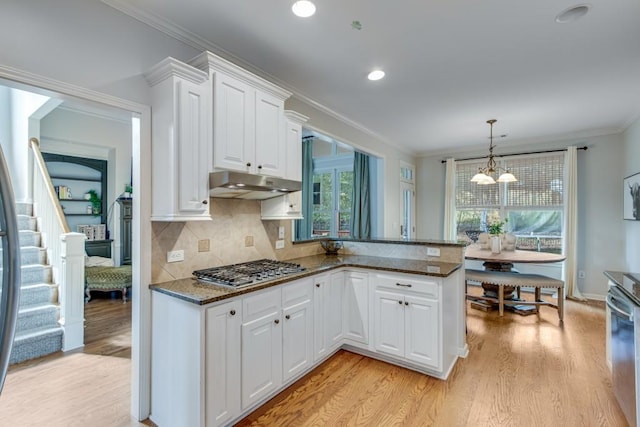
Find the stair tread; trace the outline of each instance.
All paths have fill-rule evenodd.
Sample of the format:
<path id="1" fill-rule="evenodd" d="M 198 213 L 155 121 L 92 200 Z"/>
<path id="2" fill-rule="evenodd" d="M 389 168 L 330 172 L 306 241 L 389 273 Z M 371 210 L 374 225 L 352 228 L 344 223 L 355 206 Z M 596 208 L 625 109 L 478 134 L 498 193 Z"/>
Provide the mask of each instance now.
<path id="1" fill-rule="evenodd" d="M 19 307 L 18 315 L 24 315 L 34 313 L 41 311 L 47 311 L 58 310 L 58 305 L 50 303 L 46 303 L 42 304 L 37 304 L 30 306 Z"/>
<path id="2" fill-rule="evenodd" d="M 22 340 L 33 337 L 48 334 L 62 334 L 63 330 L 61 326 L 47 326 L 35 329 L 32 329 L 24 331 L 17 331 L 15 335 L 14 341 Z"/>

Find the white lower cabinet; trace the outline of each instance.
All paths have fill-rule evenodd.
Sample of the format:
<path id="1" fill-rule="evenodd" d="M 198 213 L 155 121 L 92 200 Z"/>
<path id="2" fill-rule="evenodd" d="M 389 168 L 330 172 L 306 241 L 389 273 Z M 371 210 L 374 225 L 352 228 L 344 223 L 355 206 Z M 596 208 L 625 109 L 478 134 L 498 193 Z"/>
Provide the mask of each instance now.
<path id="1" fill-rule="evenodd" d="M 317 365 L 322 360 L 342 346 L 393 362 L 445 379 L 458 356 L 452 353 L 455 335 L 464 332 L 464 318 L 456 320 L 454 311 L 464 307 L 462 297 L 464 288 L 461 273 L 457 272 L 445 279 L 415 275 L 359 271 L 346 269 L 327 272 L 233 298 L 217 305 L 203 307 L 157 292 L 152 292 L 152 399 L 151 418 L 157 425 L 217 427 L 233 423 Z M 455 330 L 444 334 L 443 324 L 454 325 Z"/>
<path id="2" fill-rule="evenodd" d="M 312 279 L 308 278 L 282 287 L 283 311 L 283 324 L 282 353 L 283 381 L 286 382 L 305 372 L 313 363 L 313 306 L 312 302 L 313 294 L 312 287 L 313 283 Z"/>
<path id="3" fill-rule="evenodd" d="M 369 342 L 369 305 L 370 295 L 368 278 L 368 274 L 363 272 L 347 271 L 344 274 L 343 316 L 344 337 L 349 343 L 357 345 L 362 344 L 366 346 Z"/>
<path id="4" fill-rule="evenodd" d="M 376 288 L 374 294 L 373 316 L 374 320 L 374 348 L 376 352 L 400 358 L 430 368 L 441 370 L 442 358 L 440 307 L 440 302 L 437 298 L 440 286 L 438 281 L 421 280 L 405 276 L 376 275 Z"/>
<path id="5" fill-rule="evenodd" d="M 404 299 L 405 305 L 404 327 L 405 347 L 405 359 L 427 366 L 436 368 L 440 368 L 440 359 L 439 355 L 440 349 L 439 340 L 440 326 L 438 314 L 439 302 L 420 297 L 407 295 Z"/>
<path id="6" fill-rule="evenodd" d="M 377 290 L 375 291 L 374 306 L 374 347 L 376 351 L 382 353 L 400 357 L 404 357 L 404 317 L 403 296 L 400 294 Z"/>
<path id="7" fill-rule="evenodd" d="M 313 295 L 314 313 L 314 360 L 319 360 L 341 345 L 344 336 L 343 325 L 343 313 L 344 273 L 340 271 L 314 277 L 314 291 Z"/>
<path id="8" fill-rule="evenodd" d="M 228 424 L 241 413 L 241 371 L 240 367 L 241 351 L 240 329 L 242 316 L 240 299 L 207 309 L 206 314 L 206 328 L 207 334 L 205 363 L 206 369 L 206 426 L 210 427 Z"/>
<path id="9" fill-rule="evenodd" d="M 306 371 L 313 362 L 313 331 L 312 278 L 300 280 L 253 295 L 243 297 L 242 350 L 242 409 L 247 409 L 279 388 L 283 383 Z"/>
<path id="10" fill-rule="evenodd" d="M 282 381 L 282 340 L 281 311 L 281 290 L 277 288 L 243 298 L 242 349 L 242 408 L 247 409 L 279 387 Z"/>

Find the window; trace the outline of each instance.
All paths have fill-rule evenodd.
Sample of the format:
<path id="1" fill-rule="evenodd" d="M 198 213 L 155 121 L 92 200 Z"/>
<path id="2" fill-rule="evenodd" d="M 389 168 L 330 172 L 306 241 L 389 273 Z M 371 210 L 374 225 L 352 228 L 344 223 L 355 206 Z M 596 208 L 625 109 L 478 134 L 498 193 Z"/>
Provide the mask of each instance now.
<path id="1" fill-rule="evenodd" d="M 402 239 L 416 238 L 415 216 L 415 185 L 414 176 L 415 166 L 409 164 L 401 161 L 400 164 L 400 187 L 402 208 L 401 209 L 401 218 L 400 235 Z"/>
<path id="2" fill-rule="evenodd" d="M 470 182 L 471 177 L 477 172 L 478 168 L 486 165 L 485 161 L 457 162 L 456 205 L 457 237 L 461 240 L 471 241 L 469 236 L 478 231 L 485 231 L 487 219 L 493 216 L 508 218 L 507 230 L 517 236 L 516 247 L 520 249 L 561 253 L 562 249 L 563 221 L 563 177 L 564 157 L 563 153 L 542 155 L 516 156 L 499 160 L 500 166 L 509 169 L 517 178 L 518 182 L 490 185 L 480 185 Z"/>
<path id="3" fill-rule="evenodd" d="M 353 193 L 353 151 L 346 149 L 338 143 L 314 140 L 314 167 L 313 180 L 314 184 L 312 236 L 348 237 L 350 233 L 351 217 L 351 205 Z"/>

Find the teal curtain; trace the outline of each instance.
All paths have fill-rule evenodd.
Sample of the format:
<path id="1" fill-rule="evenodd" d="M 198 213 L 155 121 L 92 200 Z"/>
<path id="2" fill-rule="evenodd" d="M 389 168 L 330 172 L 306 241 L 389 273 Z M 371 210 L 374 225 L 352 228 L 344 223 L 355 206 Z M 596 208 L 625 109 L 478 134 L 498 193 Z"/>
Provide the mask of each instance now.
<path id="1" fill-rule="evenodd" d="M 351 230 L 351 237 L 356 238 L 371 238 L 371 206 L 370 183 L 369 156 L 356 151 L 354 157 L 353 193 L 351 209 L 352 213 Z"/>
<path id="2" fill-rule="evenodd" d="M 307 138 L 302 140 L 302 211 L 303 219 L 295 221 L 296 240 L 303 240 L 311 238 L 313 219 L 313 138 Z"/>

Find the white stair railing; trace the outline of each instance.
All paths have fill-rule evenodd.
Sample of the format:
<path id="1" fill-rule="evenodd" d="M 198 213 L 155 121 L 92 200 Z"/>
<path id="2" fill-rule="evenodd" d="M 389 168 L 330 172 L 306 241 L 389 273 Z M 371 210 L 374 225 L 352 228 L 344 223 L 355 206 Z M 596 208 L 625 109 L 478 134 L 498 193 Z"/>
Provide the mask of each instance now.
<path id="1" fill-rule="evenodd" d="M 62 351 L 66 351 L 84 346 L 84 234 L 71 232 L 53 186 L 39 147 L 39 142 L 37 138 L 31 138 L 29 142 L 33 159 L 33 170 L 32 179 L 34 204 L 33 205 L 34 215 L 37 219 L 38 229 L 41 234 L 41 245 L 46 248 L 48 263 L 52 266 L 53 282 L 58 284 L 59 288 L 58 296 L 60 305 L 60 317 L 59 322 L 64 331 Z"/>

